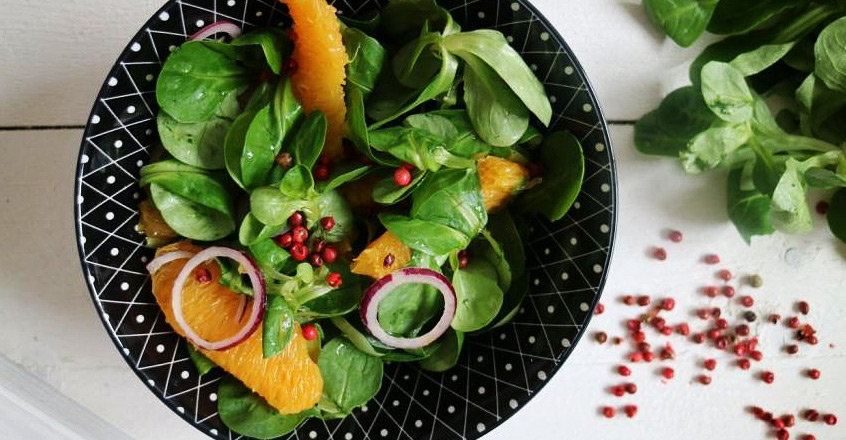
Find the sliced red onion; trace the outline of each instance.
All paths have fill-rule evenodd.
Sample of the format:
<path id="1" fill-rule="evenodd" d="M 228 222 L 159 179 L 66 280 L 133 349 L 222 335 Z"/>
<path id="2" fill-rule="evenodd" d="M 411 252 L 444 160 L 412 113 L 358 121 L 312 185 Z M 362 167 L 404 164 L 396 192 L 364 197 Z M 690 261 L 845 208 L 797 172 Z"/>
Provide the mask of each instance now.
<path id="1" fill-rule="evenodd" d="M 397 271 L 378 280 L 365 291 L 360 307 L 361 318 L 366 327 L 375 338 L 388 346 L 400 349 L 414 349 L 424 347 L 434 342 L 449 329 L 456 310 L 456 293 L 450 282 L 441 274 L 432 270 L 424 268 L 405 268 Z M 414 338 L 401 338 L 390 335 L 383 329 L 378 321 L 378 310 L 380 302 L 393 290 L 402 285 L 417 283 L 431 285 L 439 290 L 444 299 L 444 313 L 432 330 L 425 334 Z"/>
<path id="2" fill-rule="evenodd" d="M 228 21 L 222 20 L 213 23 L 201 29 L 197 32 L 189 37 L 189 41 L 202 40 L 218 33 L 226 33 L 233 39 L 241 35 L 242 29 L 235 24 Z"/>
<path id="3" fill-rule="evenodd" d="M 177 324 L 184 333 L 186 338 L 200 348 L 208 350 L 222 351 L 240 344 L 247 339 L 256 331 L 260 324 L 264 313 L 266 297 L 266 284 L 261 272 L 254 262 L 245 254 L 235 249 L 218 246 L 206 249 L 196 254 L 187 262 L 174 281 L 172 292 L 172 307 Z M 246 323 L 236 334 L 219 341 L 209 341 L 202 338 L 188 325 L 182 312 L 182 290 L 187 279 L 199 265 L 216 258 L 228 258 L 235 261 L 245 268 L 253 287 L 253 301 L 250 315 Z"/>
<path id="4" fill-rule="evenodd" d="M 191 258 L 194 254 L 190 252 L 184 251 L 172 251 L 154 258 L 151 262 L 146 265 L 146 268 L 151 275 L 155 274 L 160 268 L 169 263 L 178 260 Z"/>

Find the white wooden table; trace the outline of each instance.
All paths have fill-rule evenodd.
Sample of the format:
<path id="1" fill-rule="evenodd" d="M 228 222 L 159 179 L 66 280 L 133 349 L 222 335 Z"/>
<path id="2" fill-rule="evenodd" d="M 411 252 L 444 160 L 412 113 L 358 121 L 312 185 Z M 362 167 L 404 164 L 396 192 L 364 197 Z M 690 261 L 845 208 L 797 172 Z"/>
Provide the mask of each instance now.
<path id="1" fill-rule="evenodd" d="M 767 359 L 759 366 L 776 372 L 776 382 L 769 386 L 731 367 L 725 355 L 708 388 L 693 381 L 706 350 L 677 342 L 676 379 L 663 384 L 656 374 L 657 364 L 636 366 L 633 380 L 640 386 L 637 395 L 622 399 L 609 395 L 606 387 L 621 381 L 613 372 L 626 352 L 585 338 L 563 368 L 523 410 L 485 438 L 492 440 L 516 439 L 746 439 L 765 438 L 766 428 L 743 412 L 745 405 L 758 404 L 780 414 L 812 406 L 844 416 L 840 427 L 801 423 L 792 433 L 812 432 L 820 439 L 846 439 L 846 388 L 841 377 L 846 368 L 846 291 L 846 247 L 837 244 L 822 227 L 814 236 L 757 238 L 750 248 L 726 221 L 721 175 L 694 179 L 683 176 L 677 163 L 640 156 L 633 150 L 631 122 L 656 105 L 664 94 L 684 82 L 687 64 L 696 51 L 679 49 L 650 28 L 637 0 L 535 0 L 535 4 L 563 34 L 587 70 L 609 120 L 620 172 L 619 236 L 605 296 L 606 313 L 594 319 L 588 331 L 622 335 L 621 321 L 634 312 L 615 300 L 623 293 L 671 294 L 679 301 L 674 317 L 700 325 L 687 311 L 708 302 L 695 292 L 697 287 L 713 281 L 713 269 L 698 262 L 704 252 L 718 252 L 737 273 L 761 273 L 766 286 L 756 291 L 758 315 L 778 310 L 786 314 L 797 297 L 811 302 L 811 318 L 820 332 L 821 344 L 790 357 L 779 350 L 789 335 L 783 327 L 756 324 Z M 0 1 L 0 194 L 0 352 L 135 438 L 183 440 L 205 438 L 159 402 L 134 375 L 114 349 L 95 314 L 81 276 L 74 242 L 71 206 L 75 160 L 85 118 L 104 75 L 132 33 L 157 9 L 162 0 L 111 1 L 97 0 Z M 618 408 L 625 403 L 637 403 L 641 409 L 634 421 L 621 416 L 609 421 L 598 415 L 599 406 L 611 404 Z M 647 258 L 648 249 L 662 243 L 671 254 L 664 264 Z M 661 237 L 667 227 L 682 229 L 687 239 L 674 246 Z M 801 368 L 820 368 L 824 376 L 816 382 L 801 377 Z M 742 312 L 737 304 L 725 308 L 725 299 L 711 301 L 735 314 Z"/>

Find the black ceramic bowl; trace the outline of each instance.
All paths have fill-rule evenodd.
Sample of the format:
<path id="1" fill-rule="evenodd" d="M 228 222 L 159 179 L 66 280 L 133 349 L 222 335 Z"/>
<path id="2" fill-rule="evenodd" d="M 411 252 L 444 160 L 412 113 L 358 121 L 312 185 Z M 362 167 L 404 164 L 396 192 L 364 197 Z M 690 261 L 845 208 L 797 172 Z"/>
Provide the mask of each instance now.
<path id="1" fill-rule="evenodd" d="M 526 0 L 440 0 L 464 29 L 493 28 L 503 32 L 545 84 L 555 113 L 553 130 L 567 129 L 583 141 L 587 160 L 584 188 L 570 213 L 556 224 L 534 218 L 526 245 L 530 275 L 530 292 L 514 322 L 487 334 L 469 338 L 458 366 L 443 374 L 427 373 L 412 364 L 387 364 L 382 390 L 370 403 L 342 421 L 308 420 L 290 438 L 311 439 L 475 439 L 490 431 L 525 405 L 557 372 L 583 333 L 606 279 L 616 223 L 616 176 L 608 131 L 594 95 L 583 72 L 564 40 Z M 248 29 L 287 22 L 283 6 L 272 0 L 170 0 L 133 37 L 106 78 L 90 115 L 80 150 L 76 180 L 75 218 L 82 269 L 96 308 L 110 336 L 132 369 L 165 404 L 201 431 L 218 440 L 235 438 L 217 416 L 216 391 L 222 372 L 198 376 L 188 358 L 184 344 L 165 321 L 151 293 L 150 280 L 144 266 L 154 253 L 143 246 L 143 237 L 134 229 L 138 220 L 139 170 L 148 160 L 148 152 L 157 142 L 155 84 L 162 60 L 189 35 L 205 25 L 224 18 Z M 353 14 L 376 8 L 386 0 L 339 0 L 333 2 L 342 14 Z"/>

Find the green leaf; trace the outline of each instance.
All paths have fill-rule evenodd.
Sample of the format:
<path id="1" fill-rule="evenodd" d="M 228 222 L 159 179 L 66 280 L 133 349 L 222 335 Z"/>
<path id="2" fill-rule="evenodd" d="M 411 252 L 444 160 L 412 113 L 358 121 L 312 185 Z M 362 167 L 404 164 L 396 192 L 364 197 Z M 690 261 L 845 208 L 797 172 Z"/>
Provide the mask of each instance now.
<path id="1" fill-rule="evenodd" d="M 240 36 L 232 41 L 232 46 L 246 46 L 257 45 L 261 47 L 268 66 L 273 73 L 277 75 L 282 74 L 282 69 L 285 59 L 289 58 L 292 52 L 294 46 L 286 31 L 280 28 L 271 27 L 257 30 Z"/>
<path id="2" fill-rule="evenodd" d="M 503 302 L 504 294 L 497 282 L 498 277 L 496 269 L 487 260 L 471 258 L 468 266 L 464 269 L 457 269 L 453 275 L 452 282 L 457 298 L 456 311 L 451 325 L 453 329 L 463 332 L 470 332 L 482 329 L 494 320 L 499 312 Z"/>
<path id="3" fill-rule="evenodd" d="M 406 245 L 415 250 L 432 255 L 444 255 L 456 250 L 464 249 L 470 243 L 470 238 L 461 232 L 447 226 L 434 222 L 409 218 L 400 215 L 383 213 L 379 215 L 379 220 L 390 232 L 396 236 Z"/>
<path id="4" fill-rule="evenodd" d="M 803 176 L 804 171 L 801 163 L 791 158 L 786 161 L 786 169 L 774 191 L 771 202 L 771 216 L 774 227 L 779 230 L 794 234 L 810 232 L 813 228 L 813 221 L 807 201 L 805 184 Z"/>
<path id="5" fill-rule="evenodd" d="M 770 235 L 775 231 L 770 218 L 770 198 L 756 190 L 743 190 L 741 182 L 743 173 L 741 169 L 736 169 L 729 172 L 727 190 L 727 205 L 729 217 L 743 238 L 748 242 L 756 235 Z"/>
<path id="6" fill-rule="evenodd" d="M 222 43 L 211 41 L 191 41 L 183 44 L 166 59 L 158 78 L 156 88 L 156 98 L 162 110 L 181 123 L 195 123 L 210 119 L 232 93 L 237 94 L 254 81 L 259 72 L 249 70 L 239 62 L 241 58 L 239 52 L 235 47 Z"/>
<path id="7" fill-rule="evenodd" d="M 245 142 L 240 160 L 241 178 L 246 188 L 253 188 L 266 184 L 269 172 L 275 163 L 275 159 L 281 147 L 282 137 L 271 116 L 271 109 L 269 105 L 259 111 L 252 120 L 246 133 Z"/>
<path id="8" fill-rule="evenodd" d="M 398 126 L 369 132 L 371 145 L 375 150 L 389 154 L 400 161 L 408 163 L 421 170 L 437 171 L 443 166 L 462 168 L 474 165 L 474 161 L 461 158 L 450 153 L 447 149 L 447 141 L 424 130 L 410 127 L 402 127 Z"/>
<path id="9" fill-rule="evenodd" d="M 356 328 L 341 316 L 331 318 L 331 321 L 352 344 L 359 350 L 368 355 L 376 357 L 382 357 L 383 353 L 378 352 L 369 342 L 367 336 Z"/>
<path id="10" fill-rule="evenodd" d="M 752 118 L 755 99 L 746 81 L 742 72 L 727 63 L 717 62 L 710 62 L 702 69 L 702 93 L 707 106 L 721 119 L 728 122 L 737 123 L 746 122 Z"/>
<path id="11" fill-rule="evenodd" d="M 846 17 L 843 17 L 828 25 L 820 34 L 815 45 L 815 56 L 816 60 L 815 73 L 829 88 L 846 93 L 846 56 L 844 56 L 843 49 L 846 45 Z"/>
<path id="12" fill-rule="evenodd" d="M 482 238 L 474 240 L 468 249 L 471 258 L 479 258 L 483 259 L 495 269 L 497 274 L 497 282 L 501 290 L 506 293 L 511 284 L 513 275 L 508 261 L 501 245 L 488 231 L 482 233 Z"/>
<path id="13" fill-rule="evenodd" d="M 459 65 L 458 59 L 441 47 L 439 56 L 443 62 L 438 73 L 426 87 L 418 90 L 407 88 L 398 83 L 394 75 L 382 75 L 373 93 L 370 97 L 366 106 L 368 116 L 379 122 L 372 125 L 370 129 L 375 130 L 399 117 L 423 103 L 433 99 L 446 92 L 451 88 L 456 77 Z"/>
<path id="14" fill-rule="evenodd" d="M 271 296 L 268 301 L 262 328 L 262 349 L 264 358 L 269 358 L 283 352 L 287 346 L 293 334 L 294 328 L 294 314 L 283 297 L 279 296 Z"/>
<path id="15" fill-rule="evenodd" d="M 250 246 L 271 237 L 283 229 L 285 223 L 281 223 L 278 225 L 266 225 L 258 220 L 252 213 L 247 213 L 240 226 L 239 233 L 239 242 L 245 246 Z"/>
<path id="16" fill-rule="evenodd" d="M 842 123 L 843 118 L 846 107 L 846 93 L 839 92 L 829 88 L 812 73 L 806 79 L 796 91 L 795 97 L 800 111 L 800 125 L 803 135 L 817 137 L 828 142 L 840 143 L 846 140 L 846 129 Z"/>
<path id="17" fill-rule="evenodd" d="M 144 186 L 149 185 L 153 202 L 160 211 L 166 223 L 183 237 L 204 241 L 213 241 L 224 237 L 235 230 L 233 200 L 228 190 L 222 183 L 219 175 L 209 173 L 197 168 L 182 164 L 174 160 L 166 160 L 142 167 L 139 185 Z"/>
<path id="18" fill-rule="evenodd" d="M 643 4 L 647 13 L 654 22 L 669 36 L 678 44 L 684 47 L 688 47 L 702 35 L 709 23 L 719 0 L 644 0 Z"/>
<path id="19" fill-rule="evenodd" d="M 340 273 L 344 283 L 339 288 L 333 289 L 328 293 L 304 303 L 302 308 L 298 311 L 298 315 L 314 318 L 329 318 L 337 316 L 342 316 L 357 310 L 364 290 L 364 282 L 370 283 L 362 277 L 350 272 L 349 261 L 340 259 L 335 263 L 326 265 L 330 271 Z"/>
<path id="20" fill-rule="evenodd" d="M 584 157 L 580 142 L 572 134 L 565 132 L 556 132 L 545 138 L 541 146 L 540 153 L 540 160 L 547 168 L 540 184 L 525 192 L 521 197 L 520 206 L 525 210 L 531 212 L 539 212 L 552 221 L 560 220 L 571 208 L 581 190 L 585 168 Z"/>
<path id="21" fill-rule="evenodd" d="M 172 156 L 184 163 L 204 169 L 224 169 L 224 141 L 227 132 L 233 120 L 240 112 L 236 92 L 228 95 L 212 117 L 204 121 L 193 123 L 181 123 L 163 111 L 159 112 L 157 119 L 158 133 L 163 146 Z"/>
<path id="22" fill-rule="evenodd" d="M 411 115 L 404 120 L 404 125 L 425 131 L 444 140 L 446 149 L 452 154 L 466 158 L 475 158 L 480 155 L 490 152 L 493 148 L 477 136 L 466 110 L 462 109 L 449 109 Z M 523 143 L 531 140 L 527 134 L 531 137 L 541 136 L 536 129 L 530 127 L 517 143 Z M 512 149 L 508 148 L 506 150 L 510 153 Z"/>
<path id="23" fill-rule="evenodd" d="M 412 218 L 426 221 L 439 223 L 461 232 L 468 237 L 474 237 L 479 233 L 487 222 L 487 214 L 482 196 L 478 173 L 474 168 L 463 170 L 444 170 L 433 174 L 423 182 L 413 195 L 413 202 L 410 214 Z"/>
<path id="24" fill-rule="evenodd" d="M 401 48 L 394 56 L 391 62 L 393 73 L 398 82 L 404 86 L 414 89 L 425 87 L 438 72 L 442 62 L 436 56 L 437 45 L 441 40 L 440 34 L 433 32 L 428 32 L 427 27 L 424 27 L 419 38 L 411 41 Z"/>
<path id="25" fill-rule="evenodd" d="M 294 126 L 301 118 L 303 110 L 293 93 L 293 87 L 290 79 L 284 78 L 277 86 L 273 99 L 268 105 L 260 110 L 252 121 L 246 134 L 244 147 L 241 159 L 241 174 L 244 185 L 248 188 L 255 188 L 269 183 L 271 171 L 275 166 L 275 160 L 281 150 L 283 142 L 290 136 Z"/>
<path id="26" fill-rule="evenodd" d="M 753 141 L 751 144 L 756 155 L 756 159 L 753 167 L 752 178 L 756 188 L 761 192 L 767 195 L 772 195 L 784 170 L 779 168 L 771 151 L 761 147 L 758 143 Z"/>
<path id="27" fill-rule="evenodd" d="M 249 244 L 250 254 L 254 257 L 260 268 L 266 271 L 269 270 L 280 272 L 285 265 L 290 259 L 290 254 L 284 249 L 279 246 L 270 238 L 266 238 Z"/>
<path id="28" fill-rule="evenodd" d="M 720 34 L 740 34 L 759 27 L 783 12 L 805 6 L 808 2 L 804 0 L 759 0 L 755 1 L 739 0 L 720 0 L 715 9 L 711 20 L 707 28 L 709 32 Z"/>
<path id="29" fill-rule="evenodd" d="M 248 129 L 255 116 L 254 112 L 244 112 L 238 116 L 230 126 L 226 134 L 224 142 L 224 158 L 226 168 L 230 176 L 240 187 L 244 188 L 241 173 L 241 159 Z"/>
<path id="30" fill-rule="evenodd" d="M 836 9 L 827 5 L 819 5 L 808 9 L 801 14 L 795 15 L 786 23 L 741 35 L 733 36 L 710 45 L 695 59 L 690 68 L 690 78 L 695 87 L 700 84 L 700 74 L 704 66 L 711 61 L 730 62 L 741 54 L 753 51 L 764 45 L 777 45 L 801 40 L 807 35 L 812 32 L 820 25 L 839 13 Z M 748 2 L 752 4 L 758 2 Z"/>
<path id="31" fill-rule="evenodd" d="M 487 69 L 483 72 L 479 67 L 479 61 L 483 62 L 505 82 L 509 88 L 519 99 L 544 125 L 548 126 L 552 116 L 552 108 L 542 83 L 538 79 L 517 51 L 510 46 L 502 32 L 486 29 L 464 32 L 448 36 L 444 40 L 445 47 L 452 53 L 456 54 L 467 62 L 469 67 L 480 77 L 488 75 Z M 502 99 L 504 94 L 496 97 Z"/>
<path id="32" fill-rule="evenodd" d="M 301 164 L 297 164 L 288 170 L 283 177 L 279 185 L 280 190 L 283 195 L 295 199 L 305 199 L 311 196 L 314 190 L 314 180 L 309 168 Z"/>
<path id="33" fill-rule="evenodd" d="M 807 170 L 804 175 L 804 179 L 808 186 L 814 188 L 830 189 L 837 188 L 842 188 L 846 187 L 846 176 L 839 174 L 825 168 L 813 167 Z"/>
<path id="34" fill-rule="evenodd" d="M 528 128 L 529 124 L 529 111 L 516 95 L 508 89 L 506 84 L 496 73 L 477 58 L 471 55 L 466 55 L 464 59 L 467 63 L 467 67 L 464 72 L 464 100 L 467 106 L 469 116 L 475 130 L 484 141 L 494 146 L 507 147 L 513 145 L 519 141 Z"/>
<path id="35" fill-rule="evenodd" d="M 277 188 L 271 187 L 264 187 L 255 190 L 250 196 L 250 204 L 252 213 L 258 221 L 267 225 L 283 225 L 292 214 L 297 211 L 302 210 L 310 206 L 308 202 L 304 200 L 287 196 L 280 192 Z"/>
<path id="36" fill-rule="evenodd" d="M 730 125 L 722 124 L 709 129 L 702 132 L 692 139 L 686 151 L 682 152 L 681 157 L 685 171 L 692 174 L 697 174 L 709 169 L 717 167 L 732 154 L 752 138 L 752 133 L 747 124 Z"/>
<path id="37" fill-rule="evenodd" d="M 239 270 L 239 264 L 229 259 L 214 258 L 220 269 L 220 277 L 218 282 L 232 291 L 236 293 L 253 296 L 253 289 L 246 274 L 242 274 Z"/>
<path id="38" fill-rule="evenodd" d="M 379 324 L 390 334 L 401 337 L 416 337 L 428 323 L 439 318 L 442 314 L 444 306 L 443 297 L 437 289 L 429 285 L 415 283 L 400 286 L 388 293 L 379 304 L 378 315 Z M 407 267 L 424 267 L 440 272 L 440 268 L 428 261 L 428 255 L 416 251 Z"/>
<path id="39" fill-rule="evenodd" d="M 376 395 L 381 386 L 383 371 L 382 361 L 376 357 L 365 354 L 343 339 L 335 338 L 325 345 L 318 360 L 318 366 L 324 380 L 323 396 L 318 406 L 322 408 L 328 405 L 342 414 L 348 414 L 355 408 L 365 404 Z"/>
<path id="40" fill-rule="evenodd" d="M 232 197 L 219 175 L 214 175 L 201 172 L 180 171 L 166 172 L 150 172 L 156 169 L 149 166 L 142 169 L 139 184 L 143 186 L 154 183 L 166 190 L 198 204 L 220 212 L 234 218 L 234 202 Z M 158 165 L 163 163 L 159 161 Z"/>
<path id="41" fill-rule="evenodd" d="M 740 54 L 732 60 L 729 64 L 740 72 L 745 76 L 750 76 L 761 72 L 774 64 L 786 56 L 791 50 L 795 46 L 796 42 L 789 42 L 780 44 L 769 44 L 763 45 L 754 50 Z"/>
<path id="42" fill-rule="evenodd" d="M 306 316 L 312 316 L 318 318 L 327 318 L 345 315 L 358 309 L 363 291 L 360 284 L 349 284 L 349 279 L 343 276 L 344 282 L 341 288 L 333 290 L 330 294 L 327 294 L 306 302 L 303 306 L 306 310 L 299 313 Z"/>
<path id="43" fill-rule="evenodd" d="M 329 242 L 338 242 L 349 238 L 353 233 L 355 229 L 355 223 L 351 209 L 345 198 L 336 190 L 328 190 L 312 201 L 311 209 L 306 209 L 306 216 L 315 220 L 325 217 L 333 217 L 335 221 L 335 227 L 330 231 L 325 231 L 322 236 Z"/>
<path id="44" fill-rule="evenodd" d="M 372 92 L 381 73 L 387 57 L 387 52 L 377 40 L 356 29 L 345 28 L 342 35 L 349 59 L 347 67 L 347 86 L 361 90 L 365 96 Z"/>
<path id="45" fill-rule="evenodd" d="M 311 169 L 317 161 L 323 149 L 325 143 L 328 124 L 325 114 L 322 111 L 316 110 L 307 115 L 304 121 L 294 133 L 291 142 L 294 160 L 296 164 L 305 166 L 307 169 Z"/>
<path id="46" fill-rule="evenodd" d="M 397 185 L 393 177 L 393 173 L 390 173 L 382 179 L 378 180 L 374 186 L 373 195 L 374 201 L 381 204 L 388 205 L 392 205 L 410 196 L 429 174 L 428 172 L 416 170 L 412 172 L 413 179 L 408 185 L 404 186 Z"/>
<path id="47" fill-rule="evenodd" d="M 508 290 L 504 294 L 503 303 L 496 317 L 487 327 L 491 329 L 504 325 L 514 318 L 522 305 L 524 299 L 528 293 L 529 287 L 529 273 L 523 270 L 519 275 L 515 276 Z"/>
<path id="48" fill-rule="evenodd" d="M 464 340 L 464 334 L 453 329 L 449 329 L 441 338 L 441 343 L 435 352 L 425 359 L 420 361 L 420 367 L 425 370 L 437 373 L 447 371 L 457 364 Z"/>
<path id="49" fill-rule="evenodd" d="M 154 203 L 161 213 L 166 223 L 181 236 L 198 241 L 214 241 L 225 237 L 235 230 L 235 222 L 231 215 L 221 211 L 210 208 L 202 204 L 172 192 L 157 183 L 151 183 L 150 188 L 151 195 Z"/>
<path id="50" fill-rule="evenodd" d="M 214 368 L 218 366 L 215 364 L 203 354 L 199 351 L 191 344 L 186 341 L 185 345 L 188 351 L 189 358 L 197 370 L 200 376 L 202 376 L 206 374 Z"/>
<path id="51" fill-rule="evenodd" d="M 846 190 L 841 189 L 835 193 L 831 200 L 827 216 L 827 221 L 830 229 L 835 236 L 842 242 L 846 242 Z"/>
<path id="52" fill-rule="evenodd" d="M 688 86 L 674 91 L 665 98 L 657 109 L 644 116 L 635 124 L 635 145 L 640 152 L 645 154 L 678 157 L 686 148 L 689 142 L 699 133 L 709 128 L 717 118 L 706 105 L 700 93 L 692 87 Z"/>
<path id="53" fill-rule="evenodd" d="M 257 439 L 273 439 L 294 431 L 306 418 L 317 416 L 317 412 L 313 408 L 295 415 L 282 415 L 274 408 L 267 404 L 265 400 L 252 392 L 238 380 L 227 375 L 221 382 L 218 391 L 218 410 L 220 418 L 227 427 L 238 434 Z"/>
<path id="54" fill-rule="evenodd" d="M 353 162 L 344 162 L 335 166 L 331 177 L 329 181 L 319 185 L 319 191 L 326 191 L 331 190 L 345 184 L 359 179 L 369 173 L 373 168 L 372 166 Z"/>

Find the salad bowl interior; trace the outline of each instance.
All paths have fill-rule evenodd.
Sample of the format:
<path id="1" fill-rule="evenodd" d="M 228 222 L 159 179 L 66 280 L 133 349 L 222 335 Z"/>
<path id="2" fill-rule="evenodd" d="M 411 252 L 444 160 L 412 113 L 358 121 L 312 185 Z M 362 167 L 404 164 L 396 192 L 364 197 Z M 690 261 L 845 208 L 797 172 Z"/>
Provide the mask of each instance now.
<path id="1" fill-rule="evenodd" d="M 513 321 L 490 332 L 468 338 L 457 366 L 444 373 L 425 372 L 414 364 L 387 363 L 381 390 L 373 400 L 344 419 L 328 421 L 310 419 L 287 437 L 319 439 L 473 439 L 483 436 L 523 407 L 558 372 L 585 329 L 604 285 L 613 245 L 616 217 L 616 175 L 607 127 L 585 74 L 559 33 L 525 0 L 438 0 L 465 29 L 491 28 L 502 32 L 544 84 L 554 112 L 549 130 L 567 130 L 581 140 L 586 158 L 583 188 L 568 215 L 553 224 L 539 217 L 530 219 L 524 244 L 530 281 L 528 294 Z M 97 312 L 122 356 L 150 390 L 178 415 L 212 438 L 225 439 L 238 438 L 222 423 L 217 413 L 217 388 L 224 374 L 218 370 L 199 377 L 192 364 L 183 340 L 168 325 L 151 292 L 151 283 L 145 267 L 154 255 L 137 229 L 139 200 L 144 197 L 138 184 L 140 168 L 149 162 L 149 154 L 158 141 L 156 126 L 156 80 L 164 59 L 190 35 L 212 22 L 226 19 L 248 30 L 268 26 L 287 26 L 290 21 L 282 5 L 272 0 L 169 0 L 130 41 L 107 76 L 90 115 L 80 149 L 75 186 L 75 222 L 82 269 Z M 380 7 L 386 0 L 330 0 L 341 14 L 353 15 Z"/>

